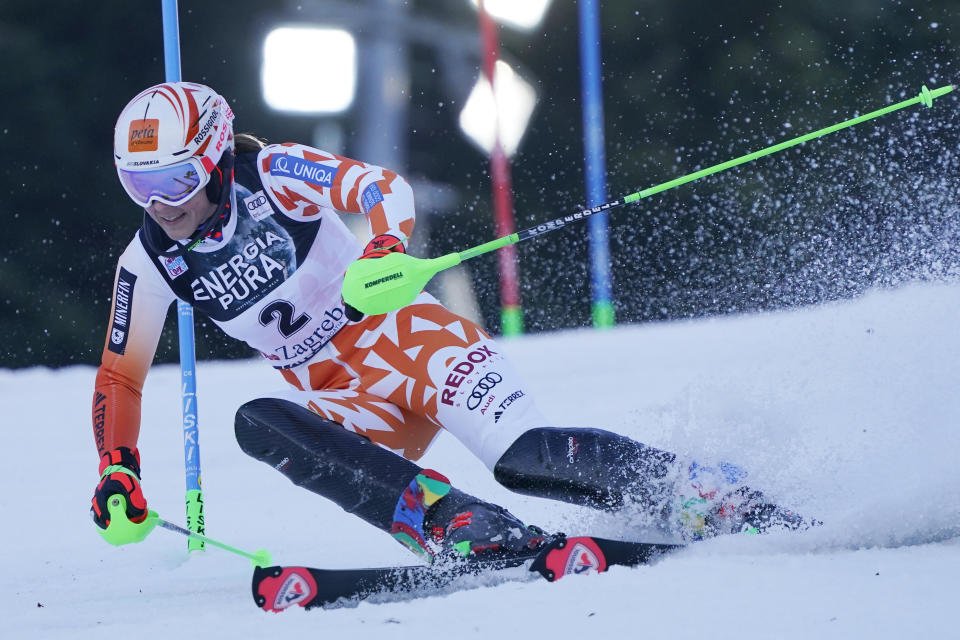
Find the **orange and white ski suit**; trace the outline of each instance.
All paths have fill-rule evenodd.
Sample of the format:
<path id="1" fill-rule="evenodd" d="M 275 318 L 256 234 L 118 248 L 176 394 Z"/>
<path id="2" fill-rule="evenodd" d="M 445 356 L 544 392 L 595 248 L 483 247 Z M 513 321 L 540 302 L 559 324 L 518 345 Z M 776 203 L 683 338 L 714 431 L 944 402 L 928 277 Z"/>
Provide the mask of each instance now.
<path id="1" fill-rule="evenodd" d="M 361 254 L 361 245 L 340 219 L 338 213 L 366 214 L 371 235 L 389 234 L 408 239 L 414 227 L 413 193 L 406 181 L 394 172 L 298 144 L 284 144 L 237 156 L 230 213 L 220 232 L 189 251 L 181 251 L 149 218 L 119 259 L 108 332 L 93 399 L 94 434 L 100 454 L 118 446 L 135 447 L 139 433 L 141 389 L 155 352 L 168 307 L 178 297 L 208 315 L 224 332 L 258 350 L 290 385 L 288 389 L 254 395 L 289 399 L 412 460 L 420 458 L 441 428 L 450 431 L 490 468 L 515 439 L 527 429 L 547 425 L 511 364 L 490 337 L 471 321 L 453 314 L 425 292 L 404 309 L 350 323 L 345 316 L 340 293 L 345 268 Z"/>

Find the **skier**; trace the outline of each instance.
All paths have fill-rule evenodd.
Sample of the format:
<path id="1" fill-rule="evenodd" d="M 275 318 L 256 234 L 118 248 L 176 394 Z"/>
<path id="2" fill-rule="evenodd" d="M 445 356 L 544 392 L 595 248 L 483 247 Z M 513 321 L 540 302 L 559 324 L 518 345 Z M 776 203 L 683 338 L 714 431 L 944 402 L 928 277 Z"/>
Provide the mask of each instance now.
<path id="1" fill-rule="evenodd" d="M 415 465 L 440 430 L 445 428 L 486 464 L 499 482 L 513 491 L 611 511 L 631 510 L 685 541 L 746 529 L 799 528 L 803 521 L 742 484 L 744 473 L 732 465 L 703 466 L 605 430 L 555 427 L 536 407 L 531 394 L 497 344 L 475 324 L 450 312 L 425 291 L 409 306 L 384 315 L 366 317 L 342 302 L 340 290 L 348 264 L 403 251 L 414 227 L 414 202 L 410 185 L 393 171 L 299 144 L 265 144 L 253 135 L 233 133 L 233 114 L 224 98 L 208 87 L 186 81 L 153 86 L 136 96 L 122 111 L 115 127 L 114 152 L 119 179 L 130 198 L 145 210 L 142 225 L 118 261 L 109 326 L 93 399 L 93 429 L 100 460 L 100 479 L 91 502 L 96 526 L 110 532 L 109 496 L 124 495 L 128 520 L 141 523 L 147 515 L 138 447 L 141 390 L 171 301 L 182 299 L 208 315 L 224 332 L 258 350 L 286 381 L 287 389 L 259 395 L 236 410 L 235 435 L 245 453 L 274 467 L 298 485 L 327 498 L 399 540 L 419 555 L 470 558 L 483 554 L 525 554 L 543 544 L 545 532 L 526 525 L 504 509 L 456 489 L 444 475 Z M 336 214 L 365 214 L 372 239 L 363 248 Z"/>

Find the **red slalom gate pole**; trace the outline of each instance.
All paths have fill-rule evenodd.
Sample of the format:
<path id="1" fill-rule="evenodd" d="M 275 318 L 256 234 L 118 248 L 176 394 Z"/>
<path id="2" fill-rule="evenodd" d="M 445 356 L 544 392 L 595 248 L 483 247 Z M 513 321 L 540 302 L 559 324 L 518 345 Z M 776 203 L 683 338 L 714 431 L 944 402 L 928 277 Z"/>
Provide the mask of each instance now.
<path id="1" fill-rule="evenodd" d="M 510 164 L 500 138 L 499 110 L 497 105 L 495 84 L 496 64 L 499 58 L 499 48 L 496 25 L 486 10 L 483 0 L 480 0 L 478 13 L 484 50 L 484 71 L 494 97 L 495 115 L 494 142 L 490 157 L 490 163 L 495 229 L 495 236 L 500 237 L 513 234 L 515 229 Z M 516 247 L 508 246 L 498 253 L 501 299 L 501 334 L 506 336 L 523 334 L 523 319 L 520 294 Z"/>

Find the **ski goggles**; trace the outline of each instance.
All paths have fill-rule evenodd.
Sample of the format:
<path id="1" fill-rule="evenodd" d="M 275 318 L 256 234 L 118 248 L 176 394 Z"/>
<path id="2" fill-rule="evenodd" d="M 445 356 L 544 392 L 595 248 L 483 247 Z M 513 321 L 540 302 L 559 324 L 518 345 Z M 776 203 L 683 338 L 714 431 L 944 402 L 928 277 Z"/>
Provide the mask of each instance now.
<path id="1" fill-rule="evenodd" d="M 134 171 L 125 170 L 118 167 L 118 173 L 121 184 L 130 198 L 141 207 L 146 208 L 155 200 L 169 205 L 176 206 L 193 197 L 209 182 L 210 176 L 199 157 L 192 157 L 184 162 L 160 168 Z"/>

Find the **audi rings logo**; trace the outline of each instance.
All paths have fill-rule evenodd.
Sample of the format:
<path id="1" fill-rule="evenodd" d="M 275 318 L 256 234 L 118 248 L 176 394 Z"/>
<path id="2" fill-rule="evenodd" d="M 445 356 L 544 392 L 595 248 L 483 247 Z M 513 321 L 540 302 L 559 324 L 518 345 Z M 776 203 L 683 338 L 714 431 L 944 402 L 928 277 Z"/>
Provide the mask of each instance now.
<path id="1" fill-rule="evenodd" d="M 483 399 L 488 393 L 492 389 L 502 380 L 502 376 L 495 372 L 489 372 L 475 385 L 467 401 L 467 405 L 470 410 L 475 410 Z"/>
<path id="2" fill-rule="evenodd" d="M 246 199 L 244 201 L 248 210 L 253 211 L 262 206 L 267 204 L 267 199 L 265 195 L 261 192 L 257 192 L 256 195 Z"/>
<path id="3" fill-rule="evenodd" d="M 273 211 L 266 196 L 262 190 L 259 190 L 244 199 L 244 204 L 248 212 L 255 221 L 259 221 L 273 214 Z"/>

